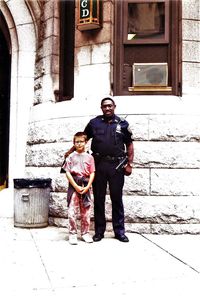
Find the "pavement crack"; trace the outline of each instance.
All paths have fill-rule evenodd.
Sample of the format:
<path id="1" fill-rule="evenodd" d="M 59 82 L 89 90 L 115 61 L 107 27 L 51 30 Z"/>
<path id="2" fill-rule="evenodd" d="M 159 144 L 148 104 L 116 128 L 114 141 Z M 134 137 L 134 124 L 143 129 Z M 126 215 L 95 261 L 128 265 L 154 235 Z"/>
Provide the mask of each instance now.
<path id="1" fill-rule="evenodd" d="M 141 236 L 156 246 L 162 250 L 166 253 L 169 254 L 169 255 L 177 260 L 191 269 L 197 273 L 200 274 L 200 271 L 199 271 L 189 264 L 178 257 L 174 255 L 170 252 L 158 244 L 153 241 L 142 234 L 141 235 Z"/>
<path id="2" fill-rule="evenodd" d="M 30 229 L 30 233 L 34 244 L 37 252 L 38 254 L 43 267 L 48 279 L 50 286 L 52 291 L 54 291 L 54 288 L 49 274 L 46 267 L 41 255 L 40 252 L 39 248 L 35 239 L 32 232 L 31 231 Z"/>

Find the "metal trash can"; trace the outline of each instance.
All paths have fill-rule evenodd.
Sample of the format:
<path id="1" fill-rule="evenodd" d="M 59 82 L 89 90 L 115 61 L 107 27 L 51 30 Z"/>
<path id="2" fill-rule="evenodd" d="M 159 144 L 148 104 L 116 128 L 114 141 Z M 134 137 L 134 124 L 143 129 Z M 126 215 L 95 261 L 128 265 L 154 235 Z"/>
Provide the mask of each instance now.
<path id="1" fill-rule="evenodd" d="M 50 195 L 51 185 L 51 178 L 47 179 L 14 179 L 14 226 L 18 227 L 33 228 L 40 227 L 44 227 L 48 226 L 49 199 Z"/>

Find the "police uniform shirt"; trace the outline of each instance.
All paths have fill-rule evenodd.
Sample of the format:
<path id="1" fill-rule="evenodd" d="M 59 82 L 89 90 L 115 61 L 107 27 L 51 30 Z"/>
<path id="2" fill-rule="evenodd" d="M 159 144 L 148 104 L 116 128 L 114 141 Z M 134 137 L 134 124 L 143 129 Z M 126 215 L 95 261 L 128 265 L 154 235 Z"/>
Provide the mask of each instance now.
<path id="1" fill-rule="evenodd" d="M 131 143 L 133 139 L 132 137 L 132 133 L 129 127 L 129 123 L 126 120 L 115 115 L 108 121 L 108 119 L 101 115 L 96 117 L 89 122 L 84 131 L 87 135 L 88 139 L 92 138 L 91 150 L 92 150 L 94 154 L 98 154 L 102 156 L 111 156 L 115 157 L 124 156 L 125 150 L 124 144 Z"/>

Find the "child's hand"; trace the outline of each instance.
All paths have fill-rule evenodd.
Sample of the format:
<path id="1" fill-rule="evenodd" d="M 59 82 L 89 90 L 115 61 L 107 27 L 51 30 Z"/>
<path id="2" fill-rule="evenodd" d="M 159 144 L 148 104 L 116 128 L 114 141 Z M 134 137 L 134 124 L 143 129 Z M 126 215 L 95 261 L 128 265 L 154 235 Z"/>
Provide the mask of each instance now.
<path id="1" fill-rule="evenodd" d="M 85 186 L 87 187 L 83 187 L 81 194 L 85 194 L 87 191 L 88 193 L 89 187 Z"/>
<path id="2" fill-rule="evenodd" d="M 85 187 L 79 186 L 77 185 L 75 189 L 77 193 L 78 192 L 80 194 L 82 194 L 82 192 L 84 188 Z"/>

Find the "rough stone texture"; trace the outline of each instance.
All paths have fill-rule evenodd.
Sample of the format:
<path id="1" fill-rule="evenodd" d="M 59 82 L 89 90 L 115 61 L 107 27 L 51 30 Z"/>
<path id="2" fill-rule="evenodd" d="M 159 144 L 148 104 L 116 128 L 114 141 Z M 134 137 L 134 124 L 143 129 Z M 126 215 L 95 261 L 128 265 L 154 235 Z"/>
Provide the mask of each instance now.
<path id="1" fill-rule="evenodd" d="M 200 159 L 199 155 L 200 149 L 200 143 L 190 143 L 170 142 L 166 143 L 160 142 L 134 142 L 135 152 L 135 160 L 134 158 L 135 167 L 152 168 L 200 168 Z M 72 142 L 66 143 L 62 142 L 60 143 L 57 142 L 53 143 L 43 143 L 31 145 L 27 146 L 26 162 L 28 166 L 59 166 L 60 162 L 64 153 L 72 144 Z"/>
<path id="2" fill-rule="evenodd" d="M 130 223 L 126 223 L 125 225 L 127 233 L 128 232 L 133 232 L 147 234 L 151 233 L 154 234 L 180 234 L 187 234 L 185 233 L 192 234 L 200 234 L 200 224 L 194 224 L 190 223 L 188 224 L 186 223 L 182 224 L 180 223 L 176 224 L 166 223 L 168 224 L 161 223 L 163 224 L 155 223 L 157 224 L 152 224 L 144 223 L 146 224 Z"/>
<path id="3" fill-rule="evenodd" d="M 135 165 L 140 167 L 159 168 L 200 168 L 200 143 L 178 142 L 159 142 L 153 141 L 155 142 L 135 142 Z M 192 155 L 191 153 L 192 150 Z"/>
<path id="4" fill-rule="evenodd" d="M 195 62 L 199 64 L 200 56 L 199 42 L 195 41 L 183 41 L 183 61 L 186 61 Z"/>
<path id="5" fill-rule="evenodd" d="M 150 173 L 149 169 L 145 168 L 145 169 L 134 168 L 133 172 L 130 177 L 125 177 L 125 182 L 124 186 L 123 191 L 125 195 L 149 195 L 150 193 L 150 183 L 149 185 L 150 179 Z"/>
<path id="6" fill-rule="evenodd" d="M 68 183 L 65 174 L 60 174 L 60 167 L 40 167 L 36 166 L 38 167 L 26 167 L 26 176 L 32 178 L 46 178 L 50 177 L 52 180 L 52 191 L 55 192 L 66 192 Z M 124 194 L 129 195 L 149 195 L 149 170 L 147 169 L 135 169 L 133 173 L 130 177 L 126 177 L 126 180 L 124 188 Z"/>
<path id="7" fill-rule="evenodd" d="M 183 19 L 186 19 L 199 20 L 200 5 L 199 0 L 191 0 L 193 1 L 187 0 L 183 0 L 182 3 L 182 15 Z"/>
<path id="8" fill-rule="evenodd" d="M 91 59 L 92 64 L 93 64 L 110 63 L 110 43 L 102 43 L 104 44 L 97 45 L 93 45 L 92 48 L 92 61 Z"/>
<path id="9" fill-rule="evenodd" d="M 89 120 L 89 117 L 73 117 L 73 116 L 69 118 L 51 119 L 44 121 L 42 121 L 30 123 L 29 127 L 28 138 L 28 144 L 50 143 L 59 142 L 72 142 L 73 136 L 77 131 L 82 131 Z"/>
<path id="10" fill-rule="evenodd" d="M 133 101 L 129 109 L 124 102 L 125 98 L 121 98 L 125 107 L 123 116 L 129 121 L 134 136 L 135 154 L 133 174 L 125 179 L 124 192 L 125 218 L 127 231 L 145 233 L 200 233 L 200 213 L 199 209 L 200 189 L 199 183 L 200 177 L 200 119 L 199 115 L 176 114 L 182 106 L 181 100 L 176 100 L 170 95 L 168 105 L 169 109 L 161 112 L 154 107 L 149 110 L 141 104 L 142 108 L 137 115 L 137 101 Z M 72 144 L 72 138 L 75 132 L 83 130 L 89 119 L 94 116 L 87 112 L 87 101 L 90 106 L 96 104 L 97 98 L 110 93 L 112 80 L 111 74 L 113 59 L 112 37 L 113 29 L 113 1 L 103 1 L 103 25 L 102 29 L 81 32 L 76 29 L 75 34 L 75 75 L 74 98 L 69 104 L 61 105 L 68 110 L 63 110 L 62 116 L 51 110 L 47 111 L 48 116 L 44 116 L 46 106 L 37 110 L 29 125 L 26 160 L 26 177 L 52 177 L 52 191 L 50 199 L 49 220 L 51 224 L 67 227 L 67 214 L 66 195 L 68 183 L 64 174 L 60 174 L 60 167 L 62 163 L 64 153 Z M 41 17 L 38 48 L 37 53 L 35 77 L 35 103 L 41 103 L 54 100 L 53 93 L 57 79 L 53 74 L 59 74 L 58 52 L 59 20 L 57 1 L 46 1 L 44 5 L 44 13 Z M 198 88 L 200 83 L 197 79 L 199 72 L 198 24 L 199 20 L 199 0 L 189 1 L 183 0 L 183 88 L 188 86 Z M 109 197 L 106 199 L 106 215 L 108 222 L 107 226 L 108 230 L 112 230 L 111 217 L 111 206 Z M 155 101 L 149 95 L 150 105 Z M 85 106 L 78 103 L 85 100 Z M 166 103 L 164 98 L 158 98 Z M 145 98 L 141 96 L 141 102 Z M 57 104 L 55 110 L 59 109 Z M 172 109 L 176 107 L 176 112 Z"/>
<path id="11" fill-rule="evenodd" d="M 185 195 L 200 195 L 200 182 L 199 184 L 200 176 L 200 169 L 152 169 L 151 172 L 151 194 L 154 195 L 172 195 L 176 196 Z"/>
<path id="12" fill-rule="evenodd" d="M 200 119 L 199 115 L 190 115 L 186 114 L 184 115 L 161 115 L 149 116 L 149 140 L 168 141 L 200 141 L 200 132 L 199 134 Z"/>
<path id="13" fill-rule="evenodd" d="M 199 115 L 132 115 L 128 115 L 127 119 L 133 132 L 134 141 L 156 141 L 191 142 L 200 142 L 200 132 L 199 134 L 200 119 Z M 51 142 L 65 142 L 71 141 L 74 134 L 78 130 L 82 131 L 92 116 L 73 116 L 69 117 L 64 117 L 57 119 L 52 118 L 44 121 L 37 121 L 29 124 L 28 139 L 28 144 Z"/>
<path id="14" fill-rule="evenodd" d="M 154 196 L 147 198 L 143 196 L 142 197 L 134 196 L 124 196 L 125 216 L 125 223 L 126 231 L 130 232 L 149 233 L 153 233 L 157 234 L 161 233 L 178 234 L 188 233 L 195 234 L 200 234 L 200 220 L 199 201 L 200 197 L 180 196 L 178 199 L 172 196 L 168 197 L 154 197 Z M 50 223 L 53 225 L 68 227 L 67 212 L 65 217 L 59 218 L 50 214 Z M 107 229 L 108 231 L 112 231 L 111 214 L 111 207 L 109 197 L 107 197 L 106 207 Z M 93 223 L 90 229 L 94 229 Z M 93 212 L 91 219 L 93 221 Z"/>
<path id="15" fill-rule="evenodd" d="M 184 62 L 182 68 L 183 66 L 183 79 L 185 83 L 185 85 L 189 85 L 191 87 L 195 88 L 199 88 L 199 80 L 196 78 L 200 77 L 200 68 L 199 63 L 192 63 Z"/>
<path id="16" fill-rule="evenodd" d="M 180 185 L 180 192 L 175 193 L 176 195 L 171 195 L 171 191 L 173 191 L 173 181 L 179 178 L 180 173 L 178 170 L 174 170 L 177 174 L 172 176 L 169 181 L 169 173 L 164 179 L 165 189 L 169 189 L 168 193 L 164 196 L 154 190 L 150 194 L 148 191 L 148 185 L 145 193 L 144 187 L 141 187 L 141 177 L 146 176 L 146 183 L 149 179 L 147 169 L 135 169 L 133 175 L 133 176 L 126 178 L 126 182 L 124 190 L 125 221 L 127 227 L 127 231 L 147 233 L 170 233 L 172 234 L 190 232 L 188 233 L 200 233 L 200 213 L 199 204 L 200 198 L 199 193 L 199 189 L 195 189 L 197 194 L 195 197 L 194 189 L 198 184 L 200 170 L 195 170 L 196 178 L 193 186 L 187 184 L 188 188 L 183 184 Z M 39 177 L 43 178 L 52 177 L 52 191 L 50 199 L 49 211 L 50 217 L 50 223 L 59 226 L 67 226 L 67 213 L 66 196 L 68 184 L 65 174 L 60 174 L 59 168 L 32 167 L 27 167 L 27 177 Z M 111 204 L 109 196 L 107 194 L 106 205 L 106 217 L 109 223 L 111 220 Z M 192 181 L 195 180 L 192 175 L 193 171 L 192 169 L 185 178 L 187 182 L 188 175 L 190 176 Z M 159 183 L 155 182 L 157 186 L 161 183 L 161 179 L 159 179 Z M 92 213 L 92 221 L 93 219 L 93 211 Z M 126 188 L 130 189 L 128 192 Z"/>
<path id="17" fill-rule="evenodd" d="M 133 131 L 135 152 L 133 175 L 125 178 L 124 192 L 125 210 L 125 220 L 129 230 L 138 232 L 137 231 L 157 233 L 161 232 L 178 233 L 184 233 L 190 223 L 198 226 L 200 218 L 199 206 L 200 182 L 200 137 L 199 133 L 200 119 L 198 115 L 128 115 L 127 118 Z M 72 144 L 72 138 L 74 133 L 78 130 L 82 130 L 91 117 L 85 116 L 81 117 L 73 117 L 34 122 L 30 124 L 29 131 L 26 162 L 27 166 L 27 176 L 38 177 L 52 177 L 52 192 L 50 202 L 50 220 L 52 224 L 62 225 L 67 223 L 67 216 L 66 195 L 68 183 L 64 174 L 60 174 L 60 166 L 63 160 L 64 153 Z M 106 203 L 106 216 L 108 221 L 111 221 L 111 207 L 109 197 Z M 198 227 L 191 229 L 187 232 L 198 233 Z"/>
<path id="18" fill-rule="evenodd" d="M 188 20 L 184 20 L 182 24 L 183 28 L 183 39 L 186 40 L 194 40 L 199 41 L 200 25 L 200 21 Z"/>
<path id="19" fill-rule="evenodd" d="M 200 49 L 199 45 L 200 35 L 200 4 L 198 0 L 189 1 L 187 0 L 182 1 L 182 14 L 183 20 L 182 24 L 183 32 L 183 61 L 183 91 L 190 92 L 195 89 L 200 88 L 200 79 L 199 81 L 200 73 L 200 69 L 199 65 L 200 61 Z"/>
<path id="20" fill-rule="evenodd" d="M 180 234 L 200 234 L 200 224 L 190 224 L 192 223 L 186 224 L 188 223 L 182 224 L 174 224 L 168 223 L 164 224 L 164 223 L 160 224 L 158 223 L 154 224 L 148 223 L 126 223 L 125 221 L 125 228 L 126 232 L 130 232 L 144 234 L 169 234 L 173 235 Z M 49 217 L 49 224 L 52 225 L 59 227 L 65 227 L 66 229 L 66 234 L 68 231 L 68 219 L 62 218 Z M 112 224 L 111 222 L 107 222 L 106 229 L 106 231 L 113 232 Z M 94 232 L 94 223 L 95 222 L 91 221 L 91 226 L 90 230 Z"/>
<path id="21" fill-rule="evenodd" d="M 75 65 L 76 67 L 80 66 L 87 65 L 91 64 L 91 52 L 92 48 L 89 44 L 89 46 L 83 46 L 79 48 L 78 47 L 75 51 Z"/>
<path id="22" fill-rule="evenodd" d="M 67 218 L 67 194 L 65 193 L 52 193 L 50 198 L 49 205 L 49 216 L 61 218 Z"/>
<path id="23" fill-rule="evenodd" d="M 58 1 L 47 1 L 42 3 L 41 16 L 37 24 L 37 28 L 39 35 L 38 37 L 36 62 L 35 81 L 35 93 L 34 104 L 38 104 L 43 102 L 54 101 L 54 90 L 58 88 L 59 74 L 59 14 Z M 38 85 L 38 79 L 40 79 L 40 83 Z"/>
<path id="24" fill-rule="evenodd" d="M 198 206 L 200 201 L 200 196 L 181 196 L 177 197 L 171 196 L 152 196 L 148 197 L 142 196 L 124 196 L 125 214 L 126 222 L 133 223 L 148 223 L 159 224 L 168 223 L 172 224 L 196 223 L 200 224 L 200 210 Z"/>
<path id="25" fill-rule="evenodd" d="M 75 31 L 75 71 L 74 76 L 75 88 L 74 97 L 81 98 L 92 97 L 96 94 L 101 95 L 110 94 L 111 88 L 111 62 L 113 58 L 110 53 L 112 53 L 111 48 L 113 32 L 112 16 L 113 8 L 113 3 L 109 1 L 102 1 L 103 8 L 102 23 L 101 28 L 93 30 L 85 31 L 79 31 L 77 28 Z M 78 21 L 78 9 L 76 6 L 76 24 Z"/>

